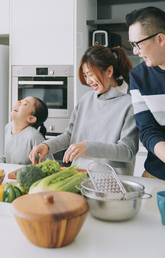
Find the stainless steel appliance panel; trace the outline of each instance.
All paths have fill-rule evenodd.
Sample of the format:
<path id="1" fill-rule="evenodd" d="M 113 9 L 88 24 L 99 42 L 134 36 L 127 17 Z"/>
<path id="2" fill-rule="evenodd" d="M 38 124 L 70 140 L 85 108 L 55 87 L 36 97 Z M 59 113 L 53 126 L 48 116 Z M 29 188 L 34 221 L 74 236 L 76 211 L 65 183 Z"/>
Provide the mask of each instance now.
<path id="1" fill-rule="evenodd" d="M 22 99 L 28 96 L 32 96 L 37 97 L 43 100 L 47 106 L 49 115 L 45 125 L 49 134 L 59 133 L 63 133 L 67 127 L 74 105 L 74 84 L 73 69 L 73 65 L 59 65 L 51 66 L 12 66 L 12 107 L 17 100 Z"/>

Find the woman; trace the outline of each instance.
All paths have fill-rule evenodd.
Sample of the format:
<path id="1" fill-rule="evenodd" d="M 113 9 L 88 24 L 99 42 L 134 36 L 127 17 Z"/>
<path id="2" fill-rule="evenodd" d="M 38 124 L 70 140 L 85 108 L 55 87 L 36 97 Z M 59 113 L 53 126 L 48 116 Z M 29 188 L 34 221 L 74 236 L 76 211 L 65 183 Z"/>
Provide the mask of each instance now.
<path id="1" fill-rule="evenodd" d="M 87 49 L 80 62 L 78 74 L 81 83 L 92 88 L 94 90 L 88 92 L 82 97 L 73 111 L 68 127 L 64 133 L 54 139 L 49 140 L 38 146 L 34 147 L 30 155 L 31 161 L 35 164 L 35 157 L 39 152 L 41 155 L 40 162 L 47 153 L 54 153 L 67 148 L 63 158 L 63 162 L 71 162 L 78 165 L 81 169 L 87 169 L 88 164 L 94 161 L 104 162 L 110 164 L 118 174 L 122 174 L 133 175 L 135 159 L 135 156 L 138 150 L 138 140 L 139 142 L 138 130 L 136 127 L 133 112 L 133 108 L 131 102 L 131 98 L 129 94 L 127 94 L 129 79 L 129 73 L 132 68 L 132 65 L 124 50 L 118 47 L 111 49 L 100 45 L 96 45 Z"/>

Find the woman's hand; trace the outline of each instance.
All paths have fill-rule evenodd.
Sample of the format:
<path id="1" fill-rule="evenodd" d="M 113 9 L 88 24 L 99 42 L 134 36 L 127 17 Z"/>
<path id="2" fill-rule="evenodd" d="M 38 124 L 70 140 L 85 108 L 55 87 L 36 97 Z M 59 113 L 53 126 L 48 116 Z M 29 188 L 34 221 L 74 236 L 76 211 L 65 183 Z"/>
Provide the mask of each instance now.
<path id="1" fill-rule="evenodd" d="M 33 165 L 36 165 L 37 163 L 35 158 L 38 153 L 40 154 L 39 163 L 42 162 L 43 158 L 48 154 L 49 148 L 47 144 L 41 144 L 39 145 L 38 145 L 34 147 L 33 148 L 29 156 L 30 160 L 31 160 Z"/>
<path id="2" fill-rule="evenodd" d="M 69 147 L 65 153 L 63 158 L 63 162 L 64 162 L 68 163 L 69 161 L 72 162 L 74 158 L 75 161 L 80 157 L 86 154 L 86 146 L 84 142 L 80 142 L 80 143 L 73 144 Z"/>

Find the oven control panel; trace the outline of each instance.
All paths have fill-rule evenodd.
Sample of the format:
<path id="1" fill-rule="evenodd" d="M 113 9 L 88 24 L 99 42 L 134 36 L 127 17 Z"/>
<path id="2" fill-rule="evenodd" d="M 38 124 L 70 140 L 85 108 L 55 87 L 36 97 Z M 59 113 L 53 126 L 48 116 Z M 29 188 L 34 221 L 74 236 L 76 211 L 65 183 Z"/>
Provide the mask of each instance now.
<path id="1" fill-rule="evenodd" d="M 47 133 L 51 136 L 52 134 L 52 136 L 56 134 L 60 134 L 65 132 L 66 128 L 67 128 L 69 123 L 69 119 L 52 118 L 48 118 L 44 123 L 45 126 L 47 130 Z"/>

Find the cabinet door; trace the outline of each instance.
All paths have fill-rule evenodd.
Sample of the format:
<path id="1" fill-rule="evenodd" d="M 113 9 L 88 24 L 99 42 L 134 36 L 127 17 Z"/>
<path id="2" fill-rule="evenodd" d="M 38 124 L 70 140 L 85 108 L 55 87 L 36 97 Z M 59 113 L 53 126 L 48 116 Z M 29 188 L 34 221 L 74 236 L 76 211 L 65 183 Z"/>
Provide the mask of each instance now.
<path id="1" fill-rule="evenodd" d="M 11 4 L 11 65 L 34 65 L 69 64 L 73 64 L 73 48 L 74 4 L 74 0 L 22 0 L 15 0 L 10 2 Z"/>
<path id="2" fill-rule="evenodd" d="M 141 152 L 139 151 L 136 156 L 136 160 L 134 172 L 134 176 L 139 176 L 140 178 L 145 170 L 144 165 L 144 164 L 147 157 L 147 152 L 145 151 L 146 152 Z"/>
<path id="3" fill-rule="evenodd" d="M 9 0 L 0 0 L 0 34 L 3 35 L 9 34 Z"/>

